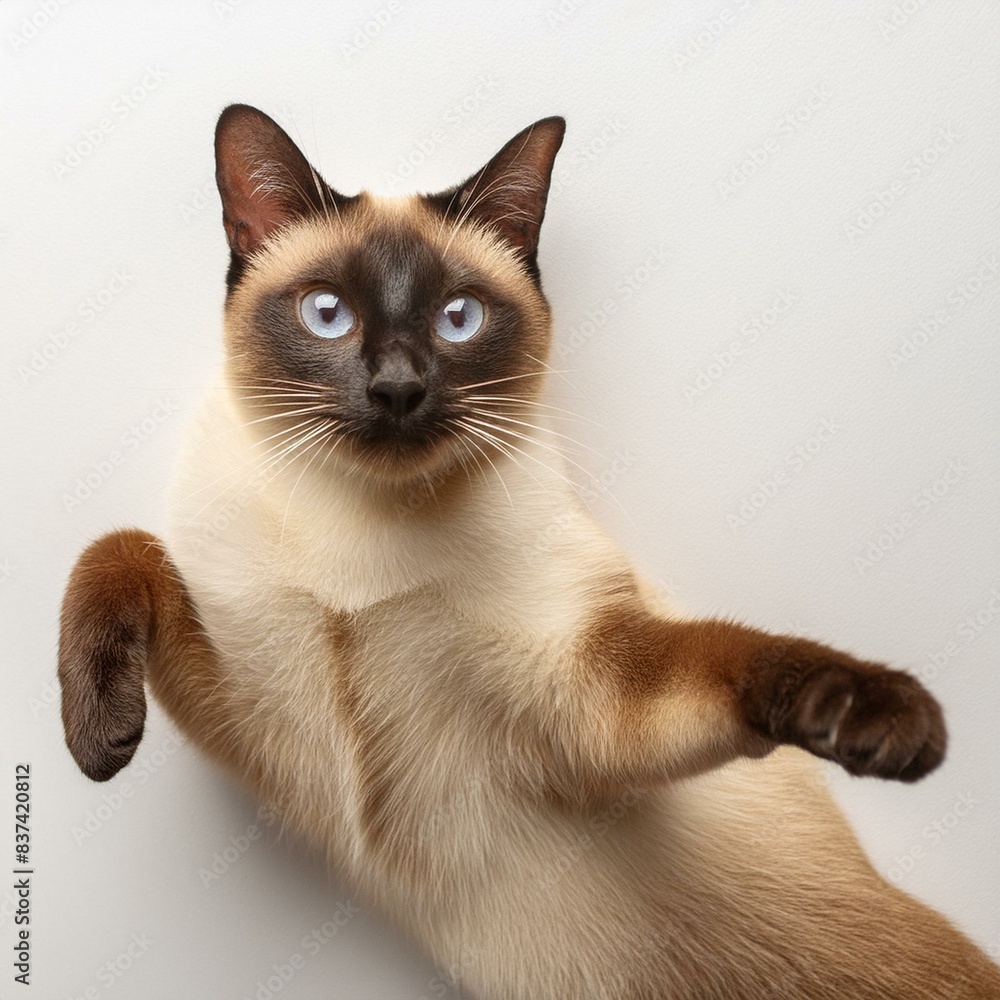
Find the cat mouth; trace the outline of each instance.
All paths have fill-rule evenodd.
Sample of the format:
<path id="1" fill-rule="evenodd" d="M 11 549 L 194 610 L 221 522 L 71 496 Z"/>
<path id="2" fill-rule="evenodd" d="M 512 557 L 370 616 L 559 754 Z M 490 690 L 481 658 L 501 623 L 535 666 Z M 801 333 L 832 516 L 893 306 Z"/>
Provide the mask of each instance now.
<path id="1" fill-rule="evenodd" d="M 358 446 L 380 452 L 389 452 L 400 454 L 433 448 L 440 441 L 442 434 L 440 428 L 428 425 L 399 422 L 393 423 L 380 421 L 377 425 L 346 431 L 346 433 Z"/>
<path id="2" fill-rule="evenodd" d="M 422 474 L 450 463 L 455 458 L 458 442 L 458 433 L 442 420 L 427 417 L 415 418 L 384 417 L 360 425 L 350 424 L 342 429 L 339 435 L 352 462 L 383 479 L 406 479 L 415 474 Z"/>
<path id="3" fill-rule="evenodd" d="M 410 412 L 393 412 L 390 408 L 367 401 L 353 405 L 338 405 L 326 391 L 307 396 L 302 389 L 293 400 L 267 398 L 278 393 L 266 392 L 263 398 L 248 397 L 250 422 L 263 437 L 259 442 L 275 469 L 287 466 L 296 475 L 308 462 L 313 470 L 357 472 L 387 482 L 404 482 L 412 478 L 479 461 L 481 456 L 493 450 L 490 444 L 465 423 L 461 409 L 449 405 L 413 406 Z"/>

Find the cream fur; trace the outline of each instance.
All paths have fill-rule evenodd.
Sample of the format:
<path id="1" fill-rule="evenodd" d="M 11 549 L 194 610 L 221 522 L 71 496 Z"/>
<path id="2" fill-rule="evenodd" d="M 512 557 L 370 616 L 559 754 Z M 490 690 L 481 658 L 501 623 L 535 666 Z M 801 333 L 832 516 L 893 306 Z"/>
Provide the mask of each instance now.
<path id="1" fill-rule="evenodd" d="M 405 926 L 445 969 L 458 970 L 471 995 L 489 1000 L 569 998 L 811 998 L 981 998 L 986 966 L 977 967 L 970 986 L 941 991 L 974 952 L 942 919 L 883 883 L 873 872 L 825 790 L 815 760 L 791 748 L 601 804 L 576 807 L 531 794 L 538 776 L 517 761 L 519 710 L 550 696 L 562 671 L 573 669 L 566 650 L 586 614 L 593 587 L 628 564 L 556 475 L 531 462 L 501 466 L 509 498 L 495 477 L 478 480 L 452 504 L 406 503 L 408 494 L 342 475 L 294 466 L 265 484 L 218 481 L 222 471 L 253 469 L 256 455 L 225 390 L 205 403 L 177 476 L 168 543 L 224 665 L 217 693 L 232 724 L 225 734 L 191 734 L 251 781 L 265 801 L 326 851 L 334 868 L 373 903 Z M 393 790 L 393 815 L 376 838 L 364 820 L 360 772 L 366 762 L 357 738 L 343 723 L 346 697 L 323 622 L 336 615 L 365 633 L 354 678 Z M 679 758 L 716 726 L 695 697 L 663 708 L 665 760 L 676 737 Z M 563 527 L 528 560 L 523 550 L 555 523 Z M 836 914 L 832 926 L 819 930 L 811 915 L 817 909 Z M 538 447 L 539 462 L 554 466 L 553 455 Z"/>
<path id="2" fill-rule="evenodd" d="M 562 119 L 542 119 L 515 137 L 459 191 L 391 202 L 328 190 L 279 126 L 255 109 L 235 104 L 222 113 L 216 132 L 217 174 L 232 257 L 226 312 L 226 372 L 195 420 L 175 478 L 167 545 L 139 528 L 113 532 L 88 546 L 72 572 L 61 612 L 59 670 L 67 745 L 86 775 L 105 781 L 128 763 L 141 736 L 146 711 L 144 681 L 195 743 L 256 791 L 267 806 L 320 848 L 353 890 L 401 924 L 478 1000 L 983 1000 L 1000 996 L 1000 972 L 946 920 L 877 877 L 837 809 L 815 759 L 778 739 L 836 756 L 851 772 L 915 779 L 940 762 L 946 738 L 938 704 L 913 678 L 798 637 L 778 637 L 730 622 L 686 621 L 658 599 L 578 501 L 538 396 L 551 337 L 550 310 L 535 279 L 534 254 Z M 318 341 L 294 313 L 303 298 L 320 286 L 338 290 L 357 318 L 343 339 Z M 464 293 L 481 297 L 486 318 L 478 339 L 456 345 L 430 334 L 437 309 Z M 499 422 L 476 438 L 483 413 Z"/>

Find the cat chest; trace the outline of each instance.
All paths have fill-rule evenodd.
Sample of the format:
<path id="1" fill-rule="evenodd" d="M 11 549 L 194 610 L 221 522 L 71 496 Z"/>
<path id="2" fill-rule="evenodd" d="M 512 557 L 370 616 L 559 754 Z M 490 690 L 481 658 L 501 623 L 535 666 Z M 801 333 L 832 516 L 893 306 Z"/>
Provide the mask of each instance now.
<path id="1" fill-rule="evenodd" d="M 335 613 L 304 594 L 286 593 L 252 616 L 214 607 L 205 618 L 211 633 L 213 613 L 218 618 L 216 640 L 226 664 L 232 709 L 238 715 L 249 753 L 262 757 L 263 794 L 298 827 L 345 860 L 374 860 L 427 877 L 440 857 L 473 856 L 496 797 L 494 781 L 496 730 L 482 680 L 483 669 L 503 669 L 501 645 L 458 624 L 436 602 L 392 602 L 366 613 Z"/>

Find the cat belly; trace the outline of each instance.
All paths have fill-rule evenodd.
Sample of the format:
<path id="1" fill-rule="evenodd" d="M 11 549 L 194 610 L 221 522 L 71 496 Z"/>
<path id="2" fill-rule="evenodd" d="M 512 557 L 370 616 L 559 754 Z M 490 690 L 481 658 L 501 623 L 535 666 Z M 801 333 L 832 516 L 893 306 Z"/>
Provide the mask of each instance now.
<path id="1" fill-rule="evenodd" d="M 361 588 L 349 612 L 275 570 L 274 545 L 281 526 L 253 494 L 217 523 L 199 497 L 180 505 L 169 547 L 219 655 L 215 675 L 190 684 L 180 663 L 150 679 L 155 692 L 192 739 L 251 786 L 269 807 L 325 852 L 333 869 L 363 897 L 389 914 L 421 941 L 448 976 L 482 1000 L 835 1000 L 983 1000 L 1000 995 L 997 972 L 939 917 L 876 877 L 817 776 L 815 762 L 797 750 L 785 750 L 642 794 L 632 792 L 584 810 L 549 801 L 510 775 L 510 734 L 489 678 L 526 665 L 509 643 L 463 623 L 432 588 L 374 599 Z M 213 481 L 226 455 L 204 453 L 186 478 L 188 490 Z M 539 619 L 563 622 L 537 602 Z M 214 449 L 231 439 L 219 433 Z"/>
<path id="2" fill-rule="evenodd" d="M 344 663 L 358 665 L 351 643 L 306 595 L 271 589 L 244 632 L 233 626 L 244 613 L 216 599 L 202 605 L 205 624 L 221 652 L 223 672 L 217 692 L 234 721 L 224 754 L 206 733 L 190 734 L 248 781 L 268 805 L 325 852 L 333 869 L 362 897 L 390 915 L 425 946 L 446 975 L 483 1000 L 637 1000 L 648 997 L 711 1000 L 886 1000 L 977 1000 L 1000 995 L 999 982 L 943 920 L 876 877 L 831 800 L 811 757 L 786 748 L 760 761 L 743 761 L 670 787 L 629 792 L 584 811 L 534 797 L 501 776 L 491 755 L 488 719 L 470 725 L 475 713 L 452 711 L 434 697 L 441 686 L 412 680 L 458 673 L 469 644 L 457 641 L 455 623 L 437 621 L 438 657 L 394 661 L 387 650 L 404 644 L 382 628 L 376 630 L 387 655 L 375 657 L 362 692 Z M 966 960 L 970 986 L 954 985 L 955 956 Z M 434 608 L 431 598 L 411 610 L 411 626 Z M 458 687 L 451 701 L 465 705 L 473 694 Z M 387 605 L 376 624 L 397 618 Z"/>
<path id="3" fill-rule="evenodd" d="M 1000 971 L 939 915 L 877 877 L 827 792 L 814 761 L 798 750 L 784 749 L 761 761 L 742 761 L 675 786 L 628 795 L 574 818 L 549 810 L 507 825 L 523 832 L 506 843 L 510 855 L 496 861 L 495 896 L 470 900 L 471 906 L 450 929 L 450 939 L 428 942 L 443 969 L 460 971 L 471 996 L 488 1000 L 504 998 L 619 1000 L 943 1000 L 1000 998 Z"/>

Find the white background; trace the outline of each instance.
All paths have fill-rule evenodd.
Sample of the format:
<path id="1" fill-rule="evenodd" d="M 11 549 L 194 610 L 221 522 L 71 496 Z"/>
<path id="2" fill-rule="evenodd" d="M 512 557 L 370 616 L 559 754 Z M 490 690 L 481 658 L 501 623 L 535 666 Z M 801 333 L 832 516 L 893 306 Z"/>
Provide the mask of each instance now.
<path id="1" fill-rule="evenodd" d="M 11 895 L 0 878 L 0 995 L 46 997 L 416 999 L 442 992 L 433 967 L 374 914 L 347 917 L 350 894 L 189 745 L 176 749 L 170 723 L 154 709 L 136 762 L 105 786 L 78 773 L 63 745 L 54 674 L 58 604 L 71 562 L 89 539 L 119 525 L 162 530 L 171 464 L 193 406 L 218 369 L 226 249 L 213 177 L 212 132 L 219 110 L 233 100 L 258 105 L 285 125 L 336 188 L 436 189 L 464 179 L 520 128 L 543 115 L 564 114 L 569 126 L 542 236 L 541 265 L 557 328 L 553 398 L 591 420 L 570 431 L 607 457 L 580 460 L 614 495 L 593 510 L 644 568 L 690 612 L 733 614 L 760 626 L 794 630 L 920 672 L 946 707 L 952 742 L 947 764 L 915 788 L 843 778 L 834 784 L 878 870 L 943 911 L 995 955 L 1000 953 L 1000 791 L 997 558 L 998 79 L 1000 8 L 992 2 L 758 3 L 473 3 L 69 2 L 46 0 L 0 6 L 4 109 L 2 241 L 4 468 L 2 563 L 3 651 L 0 872 L 12 866 L 12 766 L 29 760 L 33 775 L 33 986 L 13 985 Z M 215 880 L 200 875 L 232 841 L 248 848 Z M 333 918 L 339 902 L 345 927 L 308 951 L 301 940 Z M 287 983 L 272 977 L 298 953 L 304 962 Z M 781 292 L 794 301 L 780 315 L 764 314 Z"/>

